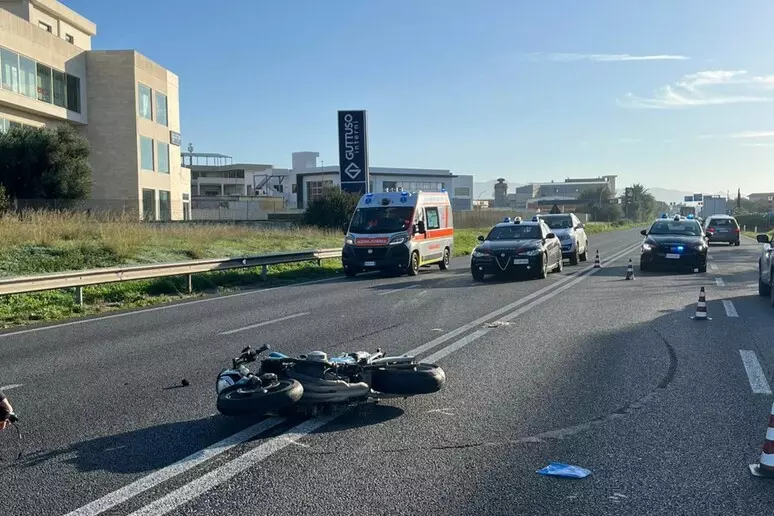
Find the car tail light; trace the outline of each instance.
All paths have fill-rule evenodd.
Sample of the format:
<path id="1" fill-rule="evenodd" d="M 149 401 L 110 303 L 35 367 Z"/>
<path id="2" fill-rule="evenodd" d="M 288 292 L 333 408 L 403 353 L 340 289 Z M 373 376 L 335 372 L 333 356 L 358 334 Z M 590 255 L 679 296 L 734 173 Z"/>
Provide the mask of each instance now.
<path id="1" fill-rule="evenodd" d="M 735 231 L 738 233 L 740 233 L 740 229 L 738 226 Z"/>
<path id="2" fill-rule="evenodd" d="M 706 230 L 710 233 L 714 233 L 715 229 L 711 227 Z"/>

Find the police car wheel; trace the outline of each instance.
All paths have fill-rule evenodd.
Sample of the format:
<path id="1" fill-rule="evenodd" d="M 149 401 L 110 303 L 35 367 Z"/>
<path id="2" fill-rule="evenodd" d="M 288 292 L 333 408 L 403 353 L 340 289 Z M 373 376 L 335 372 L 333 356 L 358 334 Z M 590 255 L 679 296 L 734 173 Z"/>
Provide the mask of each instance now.
<path id="1" fill-rule="evenodd" d="M 570 266 L 571 265 L 578 265 L 580 259 L 580 255 L 577 249 L 576 247 L 576 249 L 569 259 Z"/>
<path id="2" fill-rule="evenodd" d="M 585 262 L 587 261 L 588 257 L 588 242 L 586 242 L 586 246 L 584 248 L 584 252 L 579 255 L 580 261 Z"/>
<path id="3" fill-rule="evenodd" d="M 485 273 L 484 272 L 477 269 L 471 269 L 471 273 L 474 280 L 475 281 L 484 281 L 485 277 Z"/>
<path id="4" fill-rule="evenodd" d="M 355 269 L 351 267 L 348 266 L 344 268 L 344 273 L 346 277 L 355 277 L 357 273 Z"/>

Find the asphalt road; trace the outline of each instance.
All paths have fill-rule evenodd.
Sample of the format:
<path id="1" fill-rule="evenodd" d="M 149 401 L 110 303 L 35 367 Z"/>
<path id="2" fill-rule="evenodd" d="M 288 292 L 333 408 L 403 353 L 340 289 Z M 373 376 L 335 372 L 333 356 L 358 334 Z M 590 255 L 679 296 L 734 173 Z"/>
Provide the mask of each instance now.
<path id="1" fill-rule="evenodd" d="M 91 515 L 352 514 L 772 514 L 774 482 L 751 477 L 747 467 L 759 456 L 772 400 L 770 384 L 774 370 L 774 312 L 756 293 L 756 267 L 759 245 L 747 239 L 741 247 L 713 246 L 707 274 L 638 273 L 635 281 L 623 280 L 627 259 L 637 260 L 640 235 L 634 230 L 592 236 L 592 248 L 599 249 L 604 267 L 593 271 L 591 261 L 542 280 L 472 282 L 466 258 L 454 260 L 451 272 L 429 269 L 416 278 L 367 275 L 212 298 L 56 325 L 0 333 L 0 385 L 18 385 L 7 392 L 23 419 L 24 456 L 10 461 L 0 449 L 0 480 L 5 498 L 3 513 L 25 515 Z M 392 353 L 414 352 L 443 366 L 449 380 L 442 392 L 308 420 L 230 419 L 215 414 L 214 381 L 217 372 L 244 346 L 264 343 L 290 355 L 318 349 L 331 353 L 380 347 Z M 592 476 L 579 480 L 542 477 L 535 472 L 553 460 L 590 468 Z M 706 288 L 711 322 L 691 321 L 701 285 Z M 10 445 L 9 432 L 3 432 L 1 445 Z"/>

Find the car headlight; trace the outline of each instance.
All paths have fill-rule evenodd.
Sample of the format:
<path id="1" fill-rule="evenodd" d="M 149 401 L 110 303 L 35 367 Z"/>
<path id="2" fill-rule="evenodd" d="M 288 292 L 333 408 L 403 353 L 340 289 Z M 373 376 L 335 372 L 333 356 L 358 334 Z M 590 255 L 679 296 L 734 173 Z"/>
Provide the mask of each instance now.
<path id="1" fill-rule="evenodd" d="M 562 234 L 564 235 L 560 235 L 559 238 L 561 241 L 572 240 L 573 236 L 574 235 L 568 234 Z"/>
<path id="2" fill-rule="evenodd" d="M 706 247 L 704 244 L 700 244 L 695 247 L 695 250 L 699 251 L 703 251 Z"/>
<path id="3" fill-rule="evenodd" d="M 389 246 L 402 244 L 407 241 L 407 237 L 402 235 L 398 236 L 392 237 L 389 242 Z"/>
<path id="4" fill-rule="evenodd" d="M 355 241 L 354 237 L 350 235 L 347 235 L 345 238 L 345 245 L 354 245 Z"/>
<path id="5" fill-rule="evenodd" d="M 651 251 L 653 248 L 652 244 L 644 243 L 642 245 L 642 251 Z"/>
<path id="6" fill-rule="evenodd" d="M 488 252 L 480 251 L 476 249 L 474 249 L 472 253 L 472 257 L 476 258 L 480 258 L 486 256 L 490 255 L 489 254 Z"/>
<path id="7" fill-rule="evenodd" d="M 537 248 L 535 249 L 534 249 L 521 253 L 522 254 L 529 256 L 535 256 L 542 253 L 542 250 L 538 248 Z"/>

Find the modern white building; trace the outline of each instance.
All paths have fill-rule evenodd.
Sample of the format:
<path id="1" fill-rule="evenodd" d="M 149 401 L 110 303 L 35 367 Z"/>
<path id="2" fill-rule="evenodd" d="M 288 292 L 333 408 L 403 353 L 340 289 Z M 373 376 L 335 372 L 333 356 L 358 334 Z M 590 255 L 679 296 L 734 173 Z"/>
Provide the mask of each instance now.
<path id="1" fill-rule="evenodd" d="M 191 170 L 192 184 L 191 189 L 193 197 L 237 196 L 282 198 L 286 210 L 304 210 L 310 200 L 322 194 L 325 185 L 339 185 L 340 171 L 338 165 L 326 165 L 319 159 L 319 152 L 297 152 L 292 154 L 292 168 L 284 169 L 265 164 L 232 163 L 231 157 L 220 154 L 193 153 L 189 147 L 189 152 L 182 154 L 182 162 Z M 445 169 L 425 169 L 390 167 L 370 167 L 370 191 L 381 192 L 392 190 L 422 191 L 439 191 L 444 189 L 449 192 L 454 210 L 471 210 L 473 201 L 473 175 L 456 175 Z"/>
<path id="2" fill-rule="evenodd" d="M 88 206 L 125 212 L 149 220 L 187 219 L 189 210 L 190 180 L 188 170 L 181 166 L 177 149 L 180 138 L 179 81 L 176 75 L 133 50 L 92 50 L 92 40 L 97 32 L 96 24 L 55 0 L 0 0 L 0 131 L 26 126 L 40 128 L 71 124 L 88 139 L 91 147 L 92 193 Z"/>

